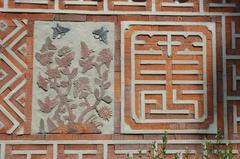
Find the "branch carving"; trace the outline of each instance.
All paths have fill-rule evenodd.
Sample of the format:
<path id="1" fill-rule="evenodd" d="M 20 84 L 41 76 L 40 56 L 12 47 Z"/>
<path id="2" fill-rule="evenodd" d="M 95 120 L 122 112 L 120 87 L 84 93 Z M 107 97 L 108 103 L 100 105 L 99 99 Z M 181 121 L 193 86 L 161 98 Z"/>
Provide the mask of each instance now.
<path id="1" fill-rule="evenodd" d="M 81 41 L 80 44 L 80 59 L 78 59 L 79 66 L 77 67 L 73 65 L 76 53 L 69 46 L 63 46 L 62 48 L 58 48 L 54 45 L 52 40 L 48 37 L 40 50 L 40 52 L 36 53 L 35 57 L 43 69 L 41 71 L 38 76 L 37 85 L 47 96 L 42 99 L 38 99 L 39 112 L 44 114 L 48 118 L 42 118 L 40 121 L 39 133 L 101 133 L 100 129 L 104 124 L 104 122 L 108 122 L 112 116 L 112 109 L 110 103 L 112 103 L 112 97 L 108 94 L 108 90 L 111 86 L 111 81 L 109 81 L 109 66 L 113 60 L 113 56 L 109 48 L 105 48 L 98 52 L 91 50 L 85 42 Z"/>

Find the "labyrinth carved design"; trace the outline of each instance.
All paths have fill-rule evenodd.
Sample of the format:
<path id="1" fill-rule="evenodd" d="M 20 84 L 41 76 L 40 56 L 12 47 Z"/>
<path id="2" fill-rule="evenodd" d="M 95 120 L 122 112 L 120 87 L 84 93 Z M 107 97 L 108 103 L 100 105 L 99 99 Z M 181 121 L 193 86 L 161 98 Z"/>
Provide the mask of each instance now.
<path id="1" fill-rule="evenodd" d="M 103 0 L 99 1 L 95 0 L 2 0 L 0 3 L 0 10 L 8 11 L 12 11 L 25 12 L 25 11 L 32 12 L 49 12 L 54 13 L 58 12 L 65 13 L 84 13 L 103 14 L 101 13 L 110 14 L 122 14 L 122 12 L 129 13 L 135 12 L 136 14 L 140 13 L 149 14 L 160 14 L 166 12 L 176 14 L 176 12 L 183 12 L 188 14 L 193 12 L 194 13 L 202 13 L 211 12 L 209 13 L 218 12 L 240 12 L 240 4 L 238 0 L 187 0 L 183 1 L 179 0 Z"/>
<path id="2" fill-rule="evenodd" d="M 27 77 L 28 72 L 29 64 L 27 60 L 28 51 L 27 42 L 27 30 L 26 26 L 28 21 L 15 19 L 11 20 L 4 20 L 6 19 L 0 21 L 0 83 L 0 124 L 0 132 L 10 134 L 23 134 L 27 128 L 25 126 L 27 119 L 26 113 L 29 108 L 29 102 L 25 100 L 29 94 L 29 86 L 26 85 L 29 80 Z"/>
<path id="3" fill-rule="evenodd" d="M 216 118 L 216 82 L 216 76 L 215 72 L 216 68 L 215 55 L 216 55 L 215 44 L 215 27 L 214 23 L 201 23 L 201 29 L 194 27 L 199 23 L 182 23 L 154 22 L 123 22 L 121 30 L 122 31 L 121 40 L 123 41 L 122 46 L 122 85 L 122 111 L 123 115 L 122 126 L 122 133 L 157 133 L 166 131 L 177 133 L 213 133 L 217 131 Z"/>
<path id="4" fill-rule="evenodd" d="M 239 130 L 239 124 L 240 120 L 239 115 L 239 104 L 240 97 L 239 99 L 240 92 L 239 94 L 240 84 L 239 82 L 240 78 L 240 74 L 239 70 L 240 66 L 239 64 L 240 54 L 240 30 L 238 26 L 240 25 L 239 21 L 240 19 L 239 17 L 227 17 L 225 21 L 226 37 L 226 41 L 230 40 L 229 41 L 226 46 L 226 53 L 224 56 L 225 63 L 224 68 L 225 71 L 226 69 L 226 78 L 223 80 L 228 84 L 224 85 L 227 91 L 224 95 L 225 99 L 224 108 L 225 114 L 224 119 L 225 117 L 225 133 L 229 135 L 229 137 L 240 137 L 238 136 Z"/>
<path id="5" fill-rule="evenodd" d="M 147 140 L 143 141 L 131 140 L 126 141 L 116 140 L 112 141 L 106 140 L 100 140 L 90 141 L 86 140 L 78 141 L 67 141 L 69 142 L 61 141 L 54 141 L 50 142 L 48 141 L 44 142 L 39 140 L 33 143 L 29 141 L 23 142 L 20 144 L 14 141 L 7 141 L 1 144 L 0 143 L 1 152 L 0 150 L 2 159 L 21 158 L 34 158 L 57 159 L 80 159 L 84 158 L 89 159 L 126 159 L 127 157 L 131 157 L 138 158 L 140 149 L 141 151 L 142 158 L 149 158 L 149 153 L 148 151 L 151 147 L 152 141 Z M 184 142 L 180 143 L 171 140 L 168 148 L 166 152 L 166 157 L 170 158 L 174 158 L 175 155 L 178 154 L 180 159 L 185 159 L 187 153 L 189 158 L 203 157 L 197 152 L 202 148 L 202 144 L 200 140 L 196 140 L 192 143 L 186 143 L 182 140 L 180 140 Z M 161 147 L 162 142 L 159 139 L 155 144 L 154 151 Z M 233 151 L 232 152 L 235 156 L 238 152 L 237 144 L 232 144 Z M 186 151 L 186 145 L 189 147 L 187 152 Z"/>
<path id="6" fill-rule="evenodd" d="M 31 8 L 38 9 L 52 9 L 54 7 L 54 3 L 52 2 L 47 1 L 49 0 L 36 0 L 38 1 L 32 0 L 10 0 L 5 2 L 5 7 L 13 8 L 26 9 L 33 9 Z"/>
<path id="7" fill-rule="evenodd" d="M 204 8 L 208 11 L 213 12 L 238 12 L 240 11 L 239 8 L 239 1 L 235 0 L 220 0 L 216 1 L 214 0 L 210 0 L 207 2 L 208 4 L 206 7 L 208 8 Z"/>

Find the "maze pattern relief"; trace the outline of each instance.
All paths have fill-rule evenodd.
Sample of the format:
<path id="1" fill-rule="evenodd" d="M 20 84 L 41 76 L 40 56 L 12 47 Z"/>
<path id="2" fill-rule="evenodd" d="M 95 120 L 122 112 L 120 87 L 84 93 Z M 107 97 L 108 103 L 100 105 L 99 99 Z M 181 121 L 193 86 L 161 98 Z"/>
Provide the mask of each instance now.
<path id="1" fill-rule="evenodd" d="M 0 41 L 1 48 L 0 53 L 0 60 L 1 64 L 0 71 L 0 98 L 1 126 L 0 133 L 15 134 L 24 134 L 27 130 L 26 124 L 28 119 L 27 111 L 30 107 L 29 106 L 30 102 L 26 99 L 29 95 L 29 86 L 26 84 L 31 81 L 27 77 L 29 73 L 30 64 L 27 59 L 29 55 L 28 51 L 27 36 L 28 35 L 27 26 L 28 20 L 24 19 L 17 19 L 7 20 L 5 19 L 0 21 L 1 30 Z"/>
<path id="2" fill-rule="evenodd" d="M 236 13 L 240 11 L 239 2 L 238 0 L 189 0 L 183 3 L 178 0 L 117 0 L 107 0 L 97 1 L 85 0 L 87 1 L 81 0 L 36 0 L 38 1 L 32 0 L 2 0 L 0 3 L 0 9 L 4 11 L 18 11 L 23 12 L 27 11 L 32 12 L 48 12 L 55 13 L 53 12 L 70 13 L 94 13 L 92 14 L 101 13 L 108 13 L 108 14 L 125 12 L 127 13 L 136 12 L 134 13 L 155 14 L 161 14 L 161 12 L 187 12 L 185 13 L 198 12 L 202 13 L 209 12 L 234 12 Z"/>
<path id="3" fill-rule="evenodd" d="M 207 142 L 217 144 L 216 135 L 219 130 L 223 132 L 223 142 L 232 146 L 233 152 L 239 159 L 240 132 L 240 0 L 187 0 L 183 2 L 179 0 L 7 0 L 0 0 L 0 159 L 120 159 L 139 158 L 139 149 L 143 159 L 149 159 L 149 149 L 153 148 L 156 150 L 162 146 L 162 137 L 166 131 L 168 140 L 167 158 L 173 158 L 177 153 L 181 159 L 187 159 L 186 152 L 190 159 L 201 158 L 200 151 L 206 152 L 203 145 Z"/>
<path id="4" fill-rule="evenodd" d="M 172 24 L 168 22 L 151 22 L 147 24 L 139 22 L 134 23 L 122 22 L 122 38 L 123 44 L 121 48 L 124 52 L 120 55 L 125 59 L 122 61 L 122 72 L 123 80 L 122 90 L 125 94 L 125 99 L 122 103 L 123 114 L 124 118 L 122 125 L 123 131 L 129 133 L 133 132 L 152 133 L 157 133 L 166 131 L 175 133 L 179 132 L 186 133 L 213 133 L 217 131 L 216 118 L 217 114 L 216 109 L 216 84 L 212 81 L 216 81 L 216 51 L 215 45 L 216 41 L 215 32 L 215 27 L 214 23 L 180 23 L 176 22 Z M 188 31 L 181 30 L 181 26 L 188 28 L 192 28 Z M 135 30 L 138 26 L 142 26 L 142 30 Z M 195 25 L 202 25 L 196 29 L 194 29 Z M 151 30 L 147 30 L 150 25 Z M 129 118 L 133 119 L 130 123 Z M 132 110 L 129 112 L 124 110 Z M 136 128 L 137 124 L 140 127 Z"/>

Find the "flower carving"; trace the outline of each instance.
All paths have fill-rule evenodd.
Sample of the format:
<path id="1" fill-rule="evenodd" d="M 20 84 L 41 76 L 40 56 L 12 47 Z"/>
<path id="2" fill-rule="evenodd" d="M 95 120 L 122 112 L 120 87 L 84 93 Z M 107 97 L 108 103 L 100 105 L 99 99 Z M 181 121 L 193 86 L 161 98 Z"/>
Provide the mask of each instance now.
<path id="1" fill-rule="evenodd" d="M 97 111 L 99 115 L 103 120 L 108 121 L 112 116 L 112 112 L 111 108 L 107 107 L 108 106 L 104 106 L 102 107 L 98 110 Z"/>
<path id="2" fill-rule="evenodd" d="M 86 43 L 85 42 L 81 42 L 81 55 L 82 57 L 80 58 L 85 59 L 89 57 L 89 55 L 93 52 L 91 49 L 90 51 Z"/>
<path id="3" fill-rule="evenodd" d="M 86 60 L 80 60 L 79 63 L 82 68 L 82 73 L 84 73 L 93 68 L 93 64 L 94 64 L 93 60 L 94 56 L 92 56 Z"/>
<path id="4" fill-rule="evenodd" d="M 59 78 L 61 77 L 60 70 L 59 72 L 58 68 L 51 68 L 49 67 L 46 73 L 50 79 Z"/>
<path id="5" fill-rule="evenodd" d="M 75 54 L 71 47 L 65 46 L 58 48 L 53 44 L 50 38 L 47 38 L 40 51 L 40 53 L 36 53 L 35 58 L 44 69 L 38 74 L 37 85 L 43 92 L 48 94 L 46 98 L 38 100 L 39 111 L 47 115 L 46 119 L 42 118 L 40 121 L 39 129 L 40 133 L 46 132 L 57 133 L 75 133 L 79 132 L 83 133 L 87 132 L 100 133 L 99 127 L 103 127 L 105 121 L 109 121 L 112 116 L 112 109 L 109 104 L 112 103 L 112 97 L 108 95 L 108 90 L 111 86 L 111 82 L 108 81 L 109 67 L 113 59 L 110 49 L 103 49 L 99 52 L 92 51 L 84 41 L 80 42 L 80 59 L 75 59 Z M 74 60 L 79 62 L 80 69 L 72 64 Z M 49 130 L 44 130 L 46 126 Z M 105 64 L 108 67 L 104 67 Z M 89 71 L 90 74 L 86 73 Z"/>
<path id="6" fill-rule="evenodd" d="M 52 111 L 52 109 L 58 105 L 58 103 L 56 99 L 51 99 L 48 97 L 46 97 L 44 101 L 44 102 L 40 100 L 38 100 L 38 103 L 40 107 L 40 111 L 46 113 L 48 113 Z"/>
<path id="7" fill-rule="evenodd" d="M 110 51 L 110 49 L 103 49 L 102 52 L 101 50 L 97 59 L 97 61 L 104 63 L 108 68 L 110 64 L 113 59 L 113 57 Z"/>
<path id="8" fill-rule="evenodd" d="M 53 62 L 53 58 L 52 60 L 54 53 L 55 52 L 47 52 L 49 53 L 39 54 L 41 53 L 36 53 L 36 56 L 35 54 L 36 59 L 40 62 L 41 65 L 48 65 L 52 63 Z"/>
<path id="9" fill-rule="evenodd" d="M 87 77 L 81 77 L 75 81 L 74 82 L 74 87 L 73 94 L 75 98 L 78 97 L 81 99 L 82 98 L 86 98 L 88 95 L 90 91 L 89 80 Z"/>
<path id="10" fill-rule="evenodd" d="M 56 60 L 57 64 L 61 67 L 65 67 L 70 66 L 72 61 L 74 58 L 74 53 L 72 52 L 70 53 L 69 53 L 65 55 L 61 58 L 58 58 L 57 56 Z"/>
<path id="11" fill-rule="evenodd" d="M 93 61 L 95 56 L 93 55 L 94 56 L 90 56 L 91 53 L 93 53 L 93 51 L 89 49 L 86 43 L 85 42 L 81 42 L 81 60 L 79 60 L 79 64 L 82 68 L 82 73 L 84 73 L 93 68 L 94 63 Z"/>
<path id="12" fill-rule="evenodd" d="M 58 49 L 58 56 L 61 57 L 64 55 L 65 55 L 72 52 L 72 49 L 71 48 L 67 46 L 63 46 L 59 51 Z"/>
<path id="13" fill-rule="evenodd" d="M 37 83 L 39 87 L 46 91 L 48 90 L 48 80 L 43 77 L 40 75 L 39 75 Z"/>
<path id="14" fill-rule="evenodd" d="M 47 39 L 46 37 L 46 40 L 44 44 L 42 46 L 41 51 L 40 49 L 41 53 L 45 53 L 50 50 L 53 50 L 51 51 L 56 50 L 57 50 L 56 46 L 52 44 L 52 40 L 48 37 Z"/>

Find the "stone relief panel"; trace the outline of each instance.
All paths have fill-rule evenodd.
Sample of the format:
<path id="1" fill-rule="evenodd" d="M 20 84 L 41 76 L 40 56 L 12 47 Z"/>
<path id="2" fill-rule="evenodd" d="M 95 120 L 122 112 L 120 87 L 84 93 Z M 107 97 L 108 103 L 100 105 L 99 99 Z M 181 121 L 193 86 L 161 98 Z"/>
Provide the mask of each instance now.
<path id="1" fill-rule="evenodd" d="M 123 22 L 121 30 L 122 50 L 121 55 L 123 60 L 121 62 L 122 68 L 121 72 L 122 80 L 122 133 L 160 133 L 166 131 L 169 133 L 216 133 L 217 128 L 216 85 L 216 74 L 215 27 L 214 23 L 204 23 L 178 22 L 174 23 L 168 22 Z"/>
<path id="2" fill-rule="evenodd" d="M 58 22 L 36 21 L 34 27 L 34 41 L 33 80 L 32 113 L 32 133 L 101 133 L 108 134 L 113 132 L 114 98 L 114 26 L 112 23 L 98 22 Z"/>

